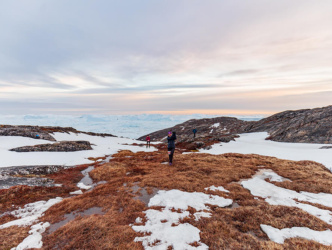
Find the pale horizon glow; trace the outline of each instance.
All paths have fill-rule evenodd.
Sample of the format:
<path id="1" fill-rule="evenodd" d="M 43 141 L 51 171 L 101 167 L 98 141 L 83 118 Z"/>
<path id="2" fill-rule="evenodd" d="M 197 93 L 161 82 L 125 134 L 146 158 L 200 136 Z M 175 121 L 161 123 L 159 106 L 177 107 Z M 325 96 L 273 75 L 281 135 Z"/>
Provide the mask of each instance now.
<path id="1" fill-rule="evenodd" d="M 40 0 L 27 1 L 5 0 L 0 2 L 0 94 L 1 114 L 169 114 L 187 114 L 200 113 L 204 114 L 269 115 L 282 111 L 320 107 L 331 105 L 332 87 L 332 2 L 327 0 L 317 2 L 306 0 L 288 1 L 284 0 L 274 1 L 254 0 L 250 1 L 234 0 L 201 2 L 197 0 L 172 0 L 163 2 L 150 0 L 130 1 L 103 0 L 90 2 L 57 0 L 44 1 Z"/>

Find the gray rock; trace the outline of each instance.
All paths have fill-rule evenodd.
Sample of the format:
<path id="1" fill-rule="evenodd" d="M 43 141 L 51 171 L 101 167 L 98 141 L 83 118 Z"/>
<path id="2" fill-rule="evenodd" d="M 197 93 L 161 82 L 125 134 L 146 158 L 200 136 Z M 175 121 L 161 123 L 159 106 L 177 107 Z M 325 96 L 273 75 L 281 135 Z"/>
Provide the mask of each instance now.
<path id="1" fill-rule="evenodd" d="M 92 150 L 92 148 L 90 142 L 86 141 L 61 141 L 63 142 L 58 142 L 51 144 L 43 144 L 32 146 L 26 146 L 10 149 L 10 151 L 21 152 L 46 152 L 44 151 L 51 152 L 69 152 L 85 150 Z"/>
<path id="2" fill-rule="evenodd" d="M 21 177 L 1 176 L 0 179 L 0 189 L 7 189 L 13 186 L 21 185 L 34 186 L 39 186 L 50 187 L 54 186 L 54 181 L 46 178 L 34 177 L 33 178 Z"/>
<path id="3" fill-rule="evenodd" d="M 20 176 L 21 175 L 46 175 L 55 173 L 61 171 L 61 170 L 71 168 L 75 166 L 50 165 L 39 165 L 37 166 L 16 166 L 0 168 L 0 175 Z"/>
<path id="4" fill-rule="evenodd" d="M 231 141 L 235 141 L 235 137 L 236 138 L 240 137 L 236 134 L 233 135 L 225 136 L 217 138 L 214 138 L 215 141 L 218 141 L 227 143 Z"/>
<path id="5" fill-rule="evenodd" d="M 201 141 L 196 141 L 198 142 L 195 142 L 197 148 L 203 147 L 205 144 L 205 143 Z"/>
<path id="6" fill-rule="evenodd" d="M 62 170 L 75 167 L 75 166 L 48 165 L 43 166 L 42 164 L 37 166 L 16 166 L 10 167 L 0 168 L 0 189 L 6 189 L 17 185 L 40 186 L 44 186 L 48 187 L 55 186 L 53 180 L 43 177 L 43 176 L 61 171 Z"/>
<path id="7" fill-rule="evenodd" d="M 212 146 L 208 146 L 203 148 L 205 150 L 209 150 L 213 147 Z"/>

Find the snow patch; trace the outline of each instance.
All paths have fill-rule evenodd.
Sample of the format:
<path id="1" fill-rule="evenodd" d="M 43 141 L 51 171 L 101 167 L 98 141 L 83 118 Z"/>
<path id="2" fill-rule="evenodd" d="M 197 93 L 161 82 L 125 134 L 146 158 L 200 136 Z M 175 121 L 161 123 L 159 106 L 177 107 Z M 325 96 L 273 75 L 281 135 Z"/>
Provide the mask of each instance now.
<path id="1" fill-rule="evenodd" d="M 42 233 L 46 232 L 45 231 L 50 225 L 48 222 L 44 223 L 43 224 L 42 222 L 35 225 L 31 226 L 31 230 L 29 232 L 30 235 L 23 240 L 17 247 L 11 249 L 18 250 L 20 250 L 34 248 L 41 248 L 43 244 L 42 241 Z"/>
<path id="2" fill-rule="evenodd" d="M 217 206 L 224 207 L 232 204 L 232 199 L 226 199 L 222 197 L 215 195 L 208 195 L 204 193 L 199 192 L 195 192 L 191 193 L 178 190 L 172 190 L 166 191 L 161 189 L 155 196 L 150 199 L 149 206 L 162 206 L 168 209 L 174 208 L 175 209 L 187 210 L 189 206 L 194 208 L 198 211 L 205 210 L 210 210 L 205 204 L 217 205 Z"/>
<path id="3" fill-rule="evenodd" d="M 135 223 L 137 223 L 138 224 L 143 222 L 142 219 L 143 218 L 138 217 L 137 219 L 136 217 Z"/>
<path id="4" fill-rule="evenodd" d="M 205 212 L 196 212 L 195 214 L 194 212 L 195 220 L 197 221 L 202 218 L 204 217 L 207 218 L 211 217 L 211 213 Z"/>
<path id="5" fill-rule="evenodd" d="M 145 249 L 166 249 L 171 245 L 175 250 L 190 249 L 208 249 L 208 246 L 200 242 L 199 229 L 187 223 L 181 224 L 179 221 L 191 215 L 187 210 L 189 206 L 194 208 L 198 211 L 192 215 L 198 220 L 203 217 L 210 217 L 211 213 L 205 212 L 211 210 L 205 204 L 217 205 L 221 207 L 227 206 L 231 204 L 233 200 L 197 192 L 191 193 L 175 190 L 166 191 L 160 190 L 154 197 L 150 199 L 148 206 L 160 206 L 164 207 L 161 211 L 150 209 L 145 211 L 147 222 L 142 226 L 131 226 L 137 232 L 147 233 L 151 234 L 141 237 L 136 237 L 134 242 L 142 242 Z M 196 242 L 200 244 L 198 247 L 194 247 L 188 244 Z M 137 218 L 136 221 L 141 222 L 141 218 Z M 173 209 L 179 210 L 173 213 Z"/>
<path id="6" fill-rule="evenodd" d="M 280 187 L 276 186 L 273 184 L 265 181 L 264 173 L 262 173 L 261 176 L 256 176 L 251 179 L 241 182 L 242 186 L 250 191 L 252 195 L 264 198 L 266 202 L 272 205 L 281 205 L 288 206 L 297 207 L 322 220 L 331 225 L 332 225 L 332 213 L 331 211 L 318 208 L 313 205 L 306 204 L 300 203 L 303 201 L 320 204 L 328 207 L 332 207 L 332 194 L 318 193 L 318 194 L 306 192 L 298 192 Z M 270 170 L 268 175 L 272 175 L 271 174 Z M 296 198 L 299 201 L 295 201 Z"/>
<path id="7" fill-rule="evenodd" d="M 271 181 L 277 182 L 290 181 L 291 183 L 291 180 L 287 178 L 285 178 L 275 173 L 273 170 L 269 169 L 261 169 L 253 176 L 259 178 L 263 180 L 268 179 Z"/>
<path id="8" fill-rule="evenodd" d="M 220 125 L 219 121 L 218 123 L 214 123 L 214 124 L 209 127 L 211 128 L 218 128 Z"/>
<path id="9" fill-rule="evenodd" d="M 19 209 L 12 212 L 10 213 L 14 216 L 21 219 L 19 219 L 0 225 L 0 229 L 9 228 L 7 227 L 14 226 L 28 226 L 32 224 L 38 220 L 43 214 L 46 210 L 47 210 L 52 206 L 60 202 L 64 198 L 58 197 L 57 198 L 51 199 L 47 201 L 39 201 L 34 203 L 30 203 L 25 205 L 24 208 L 19 208 Z"/>
<path id="10" fill-rule="evenodd" d="M 70 195 L 79 195 L 83 194 L 82 190 L 76 190 L 78 191 L 70 192 Z"/>
<path id="11" fill-rule="evenodd" d="M 4 229 L 13 226 L 29 226 L 36 222 L 43 214 L 47 210 L 52 206 L 58 203 L 64 199 L 60 197 L 56 197 L 58 198 L 51 199 L 47 201 L 40 201 L 33 203 L 26 204 L 24 207 L 14 211 L 10 213 L 20 219 L 16 220 L 0 225 L 0 229 Z M 46 228 L 51 225 L 47 222 L 41 222 L 32 226 L 29 232 L 30 235 L 23 240 L 16 248 L 12 248 L 17 250 L 35 248 L 42 248 L 42 233 L 45 232 Z"/>
<path id="12" fill-rule="evenodd" d="M 282 244 L 283 244 L 285 239 L 298 237 L 303 238 L 308 240 L 312 240 L 328 246 L 332 245 L 332 232 L 331 230 L 321 231 L 316 231 L 305 227 L 301 227 L 285 228 L 280 230 L 271 226 L 262 224 L 261 228 L 268 236 L 271 240 L 277 243 Z"/>
<path id="13" fill-rule="evenodd" d="M 216 191 L 220 191 L 229 193 L 230 192 L 223 187 L 221 186 L 215 187 L 214 185 L 212 186 L 204 189 L 207 190 Z"/>

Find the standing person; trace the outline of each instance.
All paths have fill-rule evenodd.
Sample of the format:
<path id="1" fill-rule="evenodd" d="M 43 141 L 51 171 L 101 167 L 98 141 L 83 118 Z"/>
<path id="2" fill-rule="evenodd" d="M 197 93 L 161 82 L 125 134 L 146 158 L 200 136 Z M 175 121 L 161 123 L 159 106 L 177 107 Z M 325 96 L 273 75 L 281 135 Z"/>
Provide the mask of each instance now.
<path id="1" fill-rule="evenodd" d="M 176 133 L 174 132 L 168 132 L 168 138 L 167 136 L 168 143 L 168 147 L 169 161 L 169 165 L 172 165 L 174 150 L 175 152 L 175 147 Z"/>
<path id="2" fill-rule="evenodd" d="M 194 137 L 194 139 L 197 132 L 197 129 L 195 128 L 193 129 Z"/>
<path id="3" fill-rule="evenodd" d="M 149 134 L 146 138 L 146 143 L 147 141 L 146 148 L 148 148 L 149 147 L 150 149 L 150 139 L 151 141 L 150 136 Z"/>

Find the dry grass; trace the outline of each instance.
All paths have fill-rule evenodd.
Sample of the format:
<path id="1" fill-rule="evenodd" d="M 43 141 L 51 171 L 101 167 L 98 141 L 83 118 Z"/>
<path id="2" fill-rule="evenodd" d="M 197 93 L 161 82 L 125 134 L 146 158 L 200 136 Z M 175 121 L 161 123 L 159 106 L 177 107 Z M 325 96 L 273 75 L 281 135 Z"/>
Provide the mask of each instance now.
<path id="1" fill-rule="evenodd" d="M 28 231 L 29 233 L 30 229 L 29 227 L 23 227 L 13 226 L 8 228 L 0 230 L 0 249 L 10 249 L 17 246 L 19 244 L 28 236 Z"/>
<path id="2" fill-rule="evenodd" d="M 82 217 L 79 217 L 59 229 L 52 234 L 44 238 L 44 248 L 46 249 L 50 248 L 61 249 L 143 249 L 140 243 L 136 243 L 133 241 L 136 235 L 129 225 L 119 225 L 118 217 L 120 215 L 116 213 L 109 213 L 102 216 L 98 215 L 94 215 Z M 75 235 L 75 237 L 71 236 Z"/>
<path id="3" fill-rule="evenodd" d="M 292 180 L 292 182 L 279 182 L 274 184 L 278 186 L 297 191 L 304 191 L 316 193 L 322 192 L 325 193 L 332 193 L 332 189 L 331 180 L 332 173 L 326 169 L 323 165 L 310 161 L 305 161 L 293 162 L 291 161 L 287 162 L 285 161 L 282 165 L 278 166 L 274 164 L 271 168 L 277 173 L 283 176 Z"/>
<path id="4" fill-rule="evenodd" d="M 64 189 L 66 188 L 54 187 L 40 187 L 20 186 L 16 186 L 8 189 L 0 190 L 0 213 L 2 213 L 14 210 L 25 205 L 25 204 L 35 202 L 41 200 L 47 200 L 58 196 L 62 196 L 67 195 L 69 190 Z"/>
<path id="5" fill-rule="evenodd" d="M 135 222 L 135 218 L 144 216 L 143 211 L 147 209 L 144 203 L 132 197 L 136 195 L 133 191 L 133 186 L 138 185 L 149 193 L 153 193 L 153 188 L 166 190 L 175 189 L 191 192 L 195 191 L 215 194 L 232 199 L 239 204 L 239 208 L 220 208 L 212 205 L 212 217 L 196 221 L 190 217 L 183 220 L 199 228 L 201 232 L 201 241 L 206 244 L 212 249 L 331 249 L 315 242 L 302 239 L 289 239 L 282 245 L 271 242 L 260 228 L 260 224 L 267 224 L 280 229 L 288 227 L 303 226 L 316 230 L 332 229 L 332 226 L 297 208 L 281 206 L 271 206 L 261 199 L 256 199 L 237 182 L 241 180 L 250 178 L 262 167 L 273 170 L 280 175 L 293 181 L 274 184 L 297 191 L 320 192 L 332 193 L 332 174 L 319 164 L 311 162 L 294 162 L 256 155 L 227 154 L 217 156 L 206 154 L 197 154 L 181 155 L 179 150 L 175 151 L 174 165 L 170 166 L 160 163 L 169 161 L 163 145 L 158 145 L 159 151 L 147 153 L 143 152 L 133 153 L 129 151 L 122 151 L 114 155 L 110 162 L 97 167 L 89 174 L 95 182 L 107 181 L 94 189 L 79 196 L 67 198 L 50 208 L 40 220 L 54 223 L 63 220 L 65 215 L 76 211 L 84 211 L 93 207 L 99 207 L 103 209 L 104 215 L 79 216 L 69 223 L 52 233 L 46 232 L 43 239 L 45 249 L 57 248 L 66 249 L 142 249 L 141 244 L 133 241 L 139 234 L 133 231 L 129 225 Z M 205 187 L 213 186 L 223 186 L 231 192 L 227 194 L 222 192 L 204 191 Z M 64 181 L 69 188 L 72 184 L 69 179 Z M 13 203 L 13 197 L 9 197 L 9 201 Z"/>

